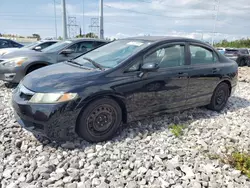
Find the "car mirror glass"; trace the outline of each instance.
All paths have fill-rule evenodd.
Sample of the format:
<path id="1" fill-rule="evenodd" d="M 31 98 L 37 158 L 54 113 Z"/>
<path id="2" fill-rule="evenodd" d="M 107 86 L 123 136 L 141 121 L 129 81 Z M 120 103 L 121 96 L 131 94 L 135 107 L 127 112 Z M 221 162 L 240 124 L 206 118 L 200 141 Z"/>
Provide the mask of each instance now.
<path id="1" fill-rule="evenodd" d="M 145 63 L 141 68 L 141 70 L 145 72 L 145 71 L 148 72 L 155 71 L 159 68 L 158 64 L 157 64 L 153 62 L 148 62 L 150 63 Z"/>
<path id="2" fill-rule="evenodd" d="M 71 49 L 65 49 L 60 53 L 66 55 L 73 53 L 73 50 Z"/>
<path id="3" fill-rule="evenodd" d="M 38 51 L 42 49 L 41 46 L 37 46 L 33 49 Z"/>

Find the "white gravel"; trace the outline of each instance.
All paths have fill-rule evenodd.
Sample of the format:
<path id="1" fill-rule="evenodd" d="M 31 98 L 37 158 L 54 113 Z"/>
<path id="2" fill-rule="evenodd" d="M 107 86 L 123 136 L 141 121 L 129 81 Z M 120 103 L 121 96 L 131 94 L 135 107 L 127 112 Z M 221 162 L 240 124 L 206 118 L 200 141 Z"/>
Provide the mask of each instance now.
<path id="1" fill-rule="evenodd" d="M 170 114 L 129 124 L 116 138 L 111 141 L 97 144 L 91 144 L 77 139 L 74 143 L 65 143 L 60 146 L 54 143 L 49 143 L 42 145 L 28 132 L 21 129 L 19 125 L 15 122 L 10 104 L 11 90 L 4 87 L 2 81 L 0 83 L 0 188 L 22 188 L 48 187 L 84 188 L 93 187 L 106 188 L 110 187 L 114 188 L 125 187 L 131 188 L 142 187 L 165 187 L 180 188 L 184 187 L 195 188 L 208 187 L 215 188 L 226 187 L 231 188 L 235 187 L 244 188 L 250 188 L 250 180 L 238 171 L 216 160 L 209 159 L 209 154 L 222 154 L 232 147 L 249 152 L 250 148 L 250 83 L 240 82 L 234 96 L 230 100 L 225 110 L 220 113 L 213 112 L 203 108 L 193 109 L 177 114 Z M 187 125 L 183 135 L 179 138 L 175 137 L 168 128 L 171 124 Z"/>

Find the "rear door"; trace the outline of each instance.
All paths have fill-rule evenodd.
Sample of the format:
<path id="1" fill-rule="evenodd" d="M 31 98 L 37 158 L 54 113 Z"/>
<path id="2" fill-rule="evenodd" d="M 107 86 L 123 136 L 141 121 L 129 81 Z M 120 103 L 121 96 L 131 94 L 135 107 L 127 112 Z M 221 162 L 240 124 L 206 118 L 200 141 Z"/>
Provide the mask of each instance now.
<path id="1" fill-rule="evenodd" d="M 221 70 L 223 65 L 219 63 L 218 57 L 214 50 L 205 45 L 193 43 L 190 43 L 189 46 L 190 54 L 189 52 L 190 58 L 189 56 L 190 63 L 189 72 L 188 70 L 189 77 L 188 92 L 186 105 L 191 106 L 204 105 L 209 103 L 212 96 L 213 92 L 217 85 L 220 79 L 221 75 Z"/>

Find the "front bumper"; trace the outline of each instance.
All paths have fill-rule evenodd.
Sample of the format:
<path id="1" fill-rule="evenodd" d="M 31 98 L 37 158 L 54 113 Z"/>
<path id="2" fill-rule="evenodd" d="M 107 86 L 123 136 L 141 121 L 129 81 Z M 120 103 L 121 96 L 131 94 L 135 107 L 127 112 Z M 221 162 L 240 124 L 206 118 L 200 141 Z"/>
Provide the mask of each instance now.
<path id="1" fill-rule="evenodd" d="M 25 75 L 25 71 L 24 71 L 23 67 L 8 67 L 2 66 L 0 63 L 0 80 L 1 80 L 14 83 L 19 83 Z"/>
<path id="2" fill-rule="evenodd" d="M 31 104 L 21 96 L 19 92 L 15 91 L 14 90 L 12 98 L 12 105 L 14 109 L 17 122 L 25 129 L 31 132 L 36 135 L 41 135 L 46 137 L 54 141 L 65 141 L 73 139 L 77 137 L 77 135 L 75 132 L 75 127 L 78 116 L 80 112 L 80 109 L 76 109 L 77 104 L 76 101 L 71 101 L 66 103 L 54 104 Z"/>

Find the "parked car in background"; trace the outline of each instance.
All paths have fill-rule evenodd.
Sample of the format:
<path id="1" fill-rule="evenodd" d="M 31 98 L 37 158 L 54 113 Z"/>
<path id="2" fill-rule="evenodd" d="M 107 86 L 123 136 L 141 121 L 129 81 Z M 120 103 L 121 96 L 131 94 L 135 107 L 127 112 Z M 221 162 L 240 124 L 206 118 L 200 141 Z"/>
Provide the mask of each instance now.
<path id="1" fill-rule="evenodd" d="M 20 48 L 24 46 L 24 45 L 21 44 L 9 39 L 0 38 L 0 49 L 7 48 L 14 48 L 12 47 L 16 48 Z"/>
<path id="2" fill-rule="evenodd" d="M 224 55 L 225 53 L 225 48 L 216 48 L 220 53 Z"/>
<path id="3" fill-rule="evenodd" d="M 48 47 L 40 51 L 33 51 L 29 50 L 23 51 L 17 51 L 4 55 L 0 59 L 0 80 L 3 80 L 7 82 L 15 83 L 19 83 L 22 78 L 26 75 L 33 71 L 42 67 L 64 61 L 69 60 L 82 54 L 92 49 L 107 43 L 108 41 L 104 40 L 94 39 L 75 39 L 63 41 L 59 42 Z"/>
<path id="4" fill-rule="evenodd" d="M 237 62 L 239 66 L 243 66 L 247 65 L 250 66 L 250 55 L 248 49 L 243 49 L 245 48 L 240 49 L 234 48 L 230 48 L 232 49 L 227 49 L 226 48 L 225 53 L 224 55 L 229 58 Z"/>
<path id="5" fill-rule="evenodd" d="M 12 47 L 13 48 L 0 49 L 0 56 L 13 52 L 19 50 L 34 50 L 39 51 L 52 45 L 58 42 L 58 40 L 40 40 L 42 41 L 38 41 L 24 46 L 20 48 Z"/>
<path id="6" fill-rule="evenodd" d="M 122 124 L 152 116 L 199 106 L 207 106 L 210 110 L 220 111 L 224 108 L 230 95 L 234 92 L 237 82 L 238 66 L 236 62 L 229 59 L 219 53 L 211 46 L 198 40 L 173 37 L 150 37 L 146 36 L 123 39 L 112 42 L 69 61 L 43 68 L 31 73 L 24 78 L 13 94 L 12 103 L 16 113 L 17 120 L 22 126 L 35 134 L 39 133 L 53 140 L 67 140 L 77 135 L 91 142 L 97 142 L 107 140 L 113 137 Z M 195 54 L 191 57 L 190 51 Z"/>

